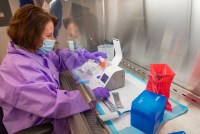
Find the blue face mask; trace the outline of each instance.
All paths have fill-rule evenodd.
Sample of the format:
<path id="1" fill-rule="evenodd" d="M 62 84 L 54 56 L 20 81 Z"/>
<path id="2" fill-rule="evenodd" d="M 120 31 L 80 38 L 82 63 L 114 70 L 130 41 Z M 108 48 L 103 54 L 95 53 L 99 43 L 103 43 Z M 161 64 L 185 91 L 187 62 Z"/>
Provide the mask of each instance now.
<path id="1" fill-rule="evenodd" d="M 37 50 L 36 53 L 41 54 L 47 54 L 51 51 L 52 51 L 55 44 L 55 40 L 45 39 L 43 41 L 42 47 Z"/>

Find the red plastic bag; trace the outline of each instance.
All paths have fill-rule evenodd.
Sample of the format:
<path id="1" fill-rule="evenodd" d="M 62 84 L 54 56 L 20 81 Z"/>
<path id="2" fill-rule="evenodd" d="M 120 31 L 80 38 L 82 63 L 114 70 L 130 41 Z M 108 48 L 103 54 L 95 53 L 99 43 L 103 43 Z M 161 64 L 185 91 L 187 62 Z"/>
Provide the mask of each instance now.
<path id="1" fill-rule="evenodd" d="M 150 67 L 150 76 L 148 80 L 148 82 L 146 88 L 147 90 L 155 93 L 160 94 L 165 96 L 167 100 L 166 107 L 165 109 L 169 111 L 172 111 L 171 105 L 168 100 L 168 99 L 170 95 L 170 89 L 171 83 L 175 75 L 175 74 L 167 64 L 151 64 Z"/>

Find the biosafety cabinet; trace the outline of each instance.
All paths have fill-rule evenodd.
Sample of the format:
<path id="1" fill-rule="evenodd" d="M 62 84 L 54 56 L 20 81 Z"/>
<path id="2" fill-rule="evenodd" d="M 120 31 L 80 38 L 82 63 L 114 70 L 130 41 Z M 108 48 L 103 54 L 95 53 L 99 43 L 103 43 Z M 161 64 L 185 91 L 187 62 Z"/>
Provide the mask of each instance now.
<path id="1" fill-rule="evenodd" d="M 112 39 L 115 38 L 119 39 L 123 57 L 119 65 L 125 72 L 125 84 L 122 90 L 118 89 L 110 91 L 110 96 L 109 101 L 114 104 L 113 92 L 118 92 L 124 108 L 121 112 L 131 109 L 131 104 L 134 99 L 145 90 L 149 76 L 150 64 L 165 64 L 169 65 L 176 75 L 174 78 L 170 88 L 170 100 L 173 106 L 183 106 L 187 108 L 187 112 L 180 113 L 174 110 L 176 117 L 172 118 L 168 117 L 164 117 L 166 122 L 162 125 L 156 133 L 161 134 L 183 131 L 188 134 L 199 134 L 200 132 L 200 45 L 199 46 L 200 38 L 200 1 L 196 0 L 168 0 L 164 1 L 158 0 L 51 0 L 34 0 L 35 4 L 44 8 L 50 11 L 53 5 L 57 12 L 52 13 L 59 18 L 59 25 L 56 30 L 56 38 L 59 43 L 55 49 L 66 48 L 72 48 L 74 52 L 78 48 L 84 48 L 91 52 L 98 51 L 98 45 L 109 44 L 113 45 Z M 81 83 L 84 85 L 79 85 L 79 89 L 82 93 L 86 101 L 92 105 L 93 110 L 88 111 L 69 117 L 70 126 L 73 134 L 78 134 L 123 133 L 129 134 L 134 133 L 140 133 L 135 129 L 130 126 L 130 112 L 116 119 L 103 122 L 93 112 L 94 108 L 100 114 L 110 114 L 109 110 L 103 102 L 99 101 L 95 103 L 95 99 L 89 90 L 82 90 L 88 88 L 86 83 Z M 77 84 L 77 79 L 72 72 L 62 72 L 60 76 L 61 82 L 61 87 L 69 89 L 78 89 Z M 75 25 L 75 36 L 70 35 L 70 31 L 68 25 L 69 17 Z M 9 8 L 10 6 L 12 15 L 17 8 L 17 1 L 8 0 Z M 0 32 L 5 33 L 4 23 L 0 23 Z M 0 40 L 6 45 L 8 39 L 0 37 Z M 6 11 L 2 10 L 6 19 Z M 0 55 L 0 62 L 4 55 Z"/>

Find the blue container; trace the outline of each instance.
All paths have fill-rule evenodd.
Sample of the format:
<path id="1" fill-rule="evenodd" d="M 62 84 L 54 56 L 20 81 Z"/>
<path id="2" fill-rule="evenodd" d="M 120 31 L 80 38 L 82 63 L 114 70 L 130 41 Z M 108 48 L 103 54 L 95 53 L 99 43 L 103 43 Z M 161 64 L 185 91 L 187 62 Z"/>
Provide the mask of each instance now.
<path id="1" fill-rule="evenodd" d="M 150 91 L 145 90 L 132 102 L 131 115 L 131 125 L 139 129 L 147 134 L 153 134 L 156 132 L 160 125 L 163 119 L 164 112 L 166 104 L 166 99 L 164 96 L 150 92 Z"/>

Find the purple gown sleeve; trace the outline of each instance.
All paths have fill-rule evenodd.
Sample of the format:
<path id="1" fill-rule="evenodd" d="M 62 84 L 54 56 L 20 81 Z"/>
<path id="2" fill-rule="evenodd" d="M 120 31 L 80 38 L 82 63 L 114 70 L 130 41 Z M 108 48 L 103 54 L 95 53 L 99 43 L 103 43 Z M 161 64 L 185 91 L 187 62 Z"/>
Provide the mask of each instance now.
<path id="1" fill-rule="evenodd" d="M 50 60 L 51 59 L 54 64 L 57 68 L 59 72 L 67 70 L 71 70 L 76 68 L 80 66 L 85 63 L 89 59 L 85 58 L 84 53 L 82 49 L 79 49 L 75 51 L 71 51 L 67 49 L 62 49 L 60 50 L 51 51 L 47 56 Z"/>
<path id="2" fill-rule="evenodd" d="M 21 110 L 46 118 L 56 118 L 54 119 L 64 118 L 74 114 L 82 112 L 90 109 L 89 105 L 85 102 L 81 95 L 79 91 L 71 91 L 69 92 L 65 90 L 59 90 L 56 84 L 52 82 L 48 82 L 48 77 L 39 69 L 30 63 L 26 63 L 26 60 L 24 63 L 19 65 L 13 64 L 11 68 L 16 68 L 11 70 L 5 67 L 1 69 L 0 80 L 0 86 L 1 84 L 0 90 L 1 90 L 0 94 L 0 98 L 10 105 Z"/>

